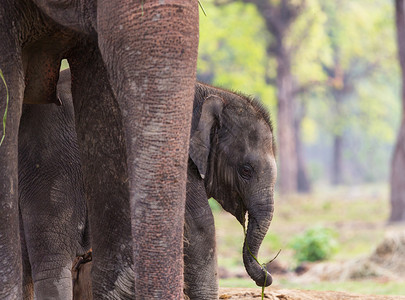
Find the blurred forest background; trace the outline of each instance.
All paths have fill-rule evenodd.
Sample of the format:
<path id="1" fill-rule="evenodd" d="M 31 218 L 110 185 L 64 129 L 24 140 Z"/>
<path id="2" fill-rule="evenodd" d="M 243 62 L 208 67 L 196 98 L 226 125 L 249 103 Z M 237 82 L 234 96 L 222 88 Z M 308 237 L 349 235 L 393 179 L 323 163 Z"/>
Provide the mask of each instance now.
<path id="1" fill-rule="evenodd" d="M 403 232 L 401 222 L 405 220 L 405 128 L 400 130 L 404 113 L 403 107 L 401 63 L 405 65 L 405 25 L 403 1 L 366 0 L 202 0 L 206 15 L 200 12 L 200 36 L 198 70 L 198 80 L 217 86 L 240 91 L 259 98 L 272 115 L 278 147 L 278 177 L 275 216 L 261 251 L 265 259 L 270 259 L 282 248 L 277 266 L 285 272 L 275 284 L 289 287 L 339 289 L 363 292 L 405 294 L 404 282 L 398 278 L 404 275 L 389 268 L 386 274 L 382 270 L 389 259 L 391 265 L 399 266 L 391 257 L 377 255 L 382 242 L 391 239 L 392 224 L 396 225 L 396 232 Z M 242 266 L 240 252 L 243 241 L 243 234 L 230 237 L 231 226 L 238 226 L 235 220 L 221 212 L 213 201 L 216 221 L 222 286 L 254 286 L 253 282 L 246 281 L 236 270 Z M 364 268 L 345 278 L 339 276 L 343 271 L 339 268 L 330 279 L 341 280 L 337 285 L 320 284 L 321 277 L 312 277 L 312 283 L 298 284 L 287 275 L 300 266 L 308 271 L 303 262 L 319 260 L 339 262 L 340 268 L 349 269 L 349 261 Z M 297 253 L 306 251 L 304 241 L 315 239 L 315 251 L 328 253 L 315 259 L 298 257 Z M 405 238 L 396 236 L 394 244 L 399 249 Z M 404 49 L 399 48 L 402 59 L 398 60 L 398 41 Z M 353 286 L 353 279 L 361 280 L 361 284 Z M 368 257 L 368 261 L 358 262 L 359 257 Z M 322 274 L 327 278 L 325 269 Z"/>
<path id="2" fill-rule="evenodd" d="M 271 113 L 276 129 L 275 133 L 279 146 L 279 191 L 283 193 L 308 192 L 315 184 L 355 184 L 387 181 L 390 173 L 390 162 L 399 127 L 401 106 L 400 97 L 400 75 L 397 53 L 394 6 L 392 1 L 341 0 L 337 1 L 303 0 L 278 1 L 270 0 L 221 1 L 205 0 L 203 4 L 208 16 L 200 16 L 200 41 L 198 71 L 198 80 L 208 83 L 237 90 L 258 97 Z"/>

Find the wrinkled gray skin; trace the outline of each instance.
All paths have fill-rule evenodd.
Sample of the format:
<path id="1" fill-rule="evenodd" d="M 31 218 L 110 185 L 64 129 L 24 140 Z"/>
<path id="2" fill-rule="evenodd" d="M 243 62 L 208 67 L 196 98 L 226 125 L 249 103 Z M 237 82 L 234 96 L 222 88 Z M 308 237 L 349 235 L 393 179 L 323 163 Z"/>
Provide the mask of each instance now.
<path id="1" fill-rule="evenodd" d="M 213 292 L 217 290 L 215 240 L 214 220 L 207 199 L 211 197 L 215 198 L 224 209 L 236 217 L 241 224 L 245 224 L 246 212 L 248 216 L 247 233 L 243 249 L 243 261 L 248 274 L 260 286 L 272 284 L 272 278 L 254 259 L 251 254 L 257 257 L 260 246 L 272 220 L 274 188 L 276 178 L 275 147 L 270 120 L 266 112 L 256 101 L 241 95 L 201 84 L 197 84 L 195 93 L 189 153 L 185 226 L 185 281 L 186 293 L 193 299 L 215 299 Z"/>
<path id="2" fill-rule="evenodd" d="M 188 151 L 192 104 L 195 82 L 198 45 L 198 0 L 189 0 L 1 0 L 0 5 L 0 66 L 2 73 L 0 84 L 0 110 L 2 117 L 6 110 L 5 131 L 0 149 L 0 299 L 22 300 L 22 269 L 18 199 L 18 133 L 23 104 L 57 103 L 56 88 L 62 59 L 67 59 L 71 68 L 75 124 L 79 145 L 92 241 L 93 259 L 92 279 L 94 296 L 98 299 L 127 299 L 129 290 L 138 299 L 181 299 L 183 294 L 183 237 Z M 128 237 L 110 230 L 124 218 L 129 209 L 132 228 Z M 129 255 L 136 264 L 128 265 Z M 131 268 L 137 280 L 129 276 Z M 125 144 L 120 140 L 126 135 Z"/>
<path id="3" fill-rule="evenodd" d="M 63 105 L 59 106 L 46 104 L 24 104 L 20 123 L 18 152 L 19 156 L 19 190 L 20 234 L 22 242 L 23 268 L 23 287 L 24 299 L 32 299 L 34 289 L 36 299 L 72 299 L 72 281 L 71 274 L 72 262 L 75 257 L 83 254 L 89 250 L 90 246 L 88 230 L 87 213 L 77 138 L 75 130 L 73 104 L 71 98 L 66 99 L 64 89 L 68 82 L 70 91 L 70 74 L 65 72 L 61 76 L 58 92 Z"/>
<path id="4" fill-rule="evenodd" d="M 271 124 L 268 116 L 262 107 L 255 101 L 244 96 L 201 84 L 197 84 L 194 102 L 190 146 L 190 158 L 188 164 L 184 245 L 184 292 L 191 299 L 217 299 L 218 295 L 217 260 L 216 253 L 214 219 L 207 199 L 213 197 L 229 212 L 237 218 L 241 224 L 245 224 L 245 216 L 248 212 L 247 234 L 243 252 L 243 259 L 247 272 L 258 285 L 270 285 L 272 281 L 271 275 L 265 273 L 249 253 L 246 244 L 254 256 L 257 256 L 259 248 L 272 219 L 274 186 L 276 177 L 275 150 Z M 44 127 L 73 126 L 62 119 L 72 119 L 72 110 L 55 107 L 36 115 L 37 122 L 42 122 Z M 71 97 L 69 89 L 70 83 L 68 71 L 63 71 L 58 86 L 63 107 L 70 107 Z M 64 150 L 77 165 L 78 151 L 73 139 L 67 136 L 65 141 L 58 141 L 68 148 Z M 116 228 L 112 228 L 121 232 L 130 231 L 128 220 L 123 219 L 122 224 L 115 224 Z M 44 118 L 44 114 L 54 111 L 63 112 L 57 120 L 60 124 L 55 124 L 55 119 Z M 82 233 L 78 230 L 80 244 L 83 240 Z M 76 204 L 82 209 L 83 205 L 79 200 Z M 84 222 L 82 214 L 79 223 Z M 64 238 L 55 244 L 65 242 Z M 73 232 L 79 227 L 72 226 Z M 73 127 L 64 129 L 75 131 Z M 45 141 L 48 136 L 41 136 Z M 55 157 L 45 157 L 53 160 Z M 76 173 L 71 176 L 80 176 Z M 78 241 L 71 243 L 76 245 Z"/>

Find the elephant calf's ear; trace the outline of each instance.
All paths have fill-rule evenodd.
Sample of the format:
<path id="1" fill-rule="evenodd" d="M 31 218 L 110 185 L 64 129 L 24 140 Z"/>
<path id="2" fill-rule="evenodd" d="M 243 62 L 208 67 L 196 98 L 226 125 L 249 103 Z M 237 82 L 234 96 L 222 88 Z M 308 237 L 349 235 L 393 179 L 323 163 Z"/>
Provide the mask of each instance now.
<path id="1" fill-rule="evenodd" d="M 210 136 L 211 130 L 216 123 L 220 124 L 220 117 L 223 109 L 224 103 L 223 99 L 215 95 L 211 95 L 205 99 L 204 103 L 203 103 L 201 115 L 197 129 L 192 136 L 190 140 L 189 156 L 197 167 L 202 178 L 204 179 L 206 174 L 207 168 L 208 157 L 210 152 L 211 147 L 211 143 Z"/>

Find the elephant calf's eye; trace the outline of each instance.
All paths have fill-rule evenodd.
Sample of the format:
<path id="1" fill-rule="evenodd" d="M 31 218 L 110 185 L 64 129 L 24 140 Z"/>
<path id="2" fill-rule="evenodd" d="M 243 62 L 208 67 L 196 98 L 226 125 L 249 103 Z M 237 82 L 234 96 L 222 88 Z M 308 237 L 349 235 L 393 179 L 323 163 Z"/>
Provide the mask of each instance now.
<path id="1" fill-rule="evenodd" d="M 248 164 L 243 164 L 239 169 L 239 173 L 242 178 L 246 180 L 252 179 L 251 178 L 253 174 L 253 168 Z"/>

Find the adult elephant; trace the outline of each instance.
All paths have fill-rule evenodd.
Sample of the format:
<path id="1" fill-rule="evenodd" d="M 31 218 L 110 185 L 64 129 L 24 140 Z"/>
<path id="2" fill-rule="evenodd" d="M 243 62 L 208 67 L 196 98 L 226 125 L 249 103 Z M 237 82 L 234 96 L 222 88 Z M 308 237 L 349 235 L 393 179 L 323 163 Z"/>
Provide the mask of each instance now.
<path id="1" fill-rule="evenodd" d="M 22 103 L 57 102 L 56 87 L 61 59 L 67 58 L 72 69 L 72 88 L 79 145 L 81 153 L 94 255 L 93 293 L 96 298 L 125 298 L 127 290 L 135 288 L 136 297 L 140 299 L 173 299 L 182 297 L 182 241 L 188 144 L 198 42 L 198 6 L 196 0 L 152 0 L 148 1 L 74 0 L 5 0 L 0 3 L 0 64 L 8 89 L 10 99 L 6 124 L 6 136 L 0 148 L 0 248 L 0 299 L 22 299 L 21 258 L 17 197 L 18 186 L 17 163 L 18 130 Z M 111 232 L 109 228 L 121 219 L 123 212 L 129 205 L 131 210 L 132 236 L 124 236 L 119 232 Z M 126 260 L 131 251 L 127 245 L 128 241 L 133 242 L 134 266 L 127 266 Z M 0 111 L 6 110 L 6 88 L 0 89 Z M 110 83 L 100 87 L 93 81 L 95 74 Z M 108 96 L 98 96 L 101 88 L 109 90 Z M 135 280 L 127 276 L 132 267 L 135 272 Z M 103 222 L 105 215 L 109 215 L 109 222 Z"/>
<path id="2" fill-rule="evenodd" d="M 234 93 L 197 82 L 195 89 L 187 179 L 184 243 L 184 293 L 192 300 L 218 299 L 216 252 L 214 220 L 207 199 L 213 197 L 244 226 L 247 212 L 248 224 L 243 253 L 244 264 L 249 275 L 260 286 L 272 284 L 272 277 L 254 260 L 272 219 L 274 186 L 276 177 L 275 148 L 270 117 L 258 102 L 239 93 Z M 23 249 L 24 267 L 24 293 L 31 293 L 33 283 L 36 296 L 40 299 L 43 292 L 52 289 L 58 292 L 64 289 L 72 290 L 70 273 L 73 257 L 88 251 L 86 206 L 83 195 L 79 153 L 76 139 L 71 88 L 71 76 L 69 70 L 61 72 L 58 87 L 58 96 L 64 106 L 48 105 L 24 105 L 19 132 L 19 201 L 24 239 Z M 89 299 L 89 265 L 74 264 L 74 299 Z M 131 231 L 128 213 L 114 229 L 122 233 Z M 38 220 L 37 215 L 47 215 L 46 220 Z M 127 266 L 132 264 L 131 257 L 127 256 Z M 101 223 L 109 222 L 109 216 L 105 216 Z M 127 296 L 131 298 L 131 290 L 127 290 Z M 128 279 L 134 275 L 128 272 Z M 37 149 L 32 154 L 30 149 Z"/>

